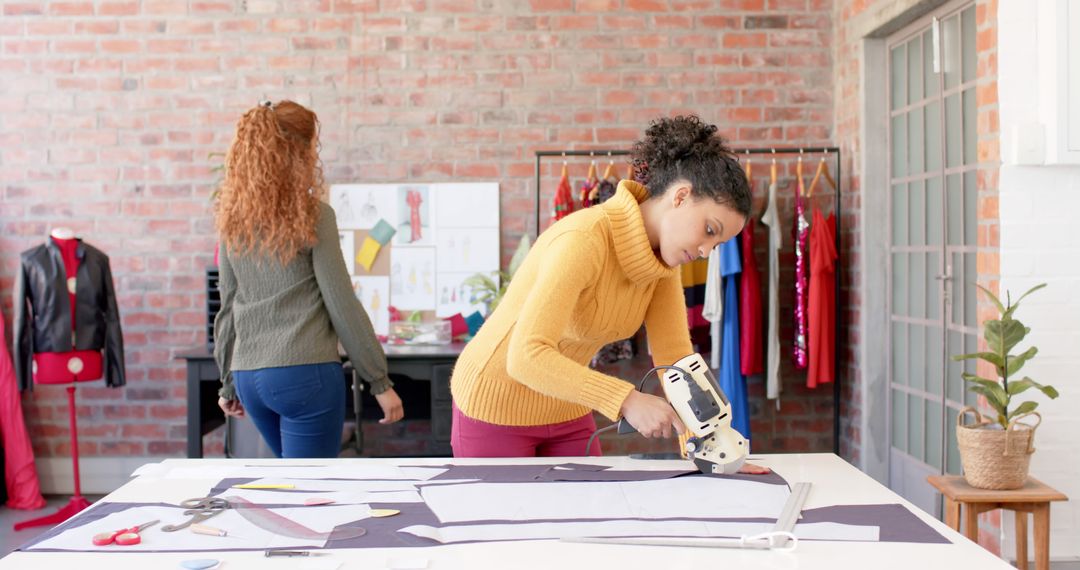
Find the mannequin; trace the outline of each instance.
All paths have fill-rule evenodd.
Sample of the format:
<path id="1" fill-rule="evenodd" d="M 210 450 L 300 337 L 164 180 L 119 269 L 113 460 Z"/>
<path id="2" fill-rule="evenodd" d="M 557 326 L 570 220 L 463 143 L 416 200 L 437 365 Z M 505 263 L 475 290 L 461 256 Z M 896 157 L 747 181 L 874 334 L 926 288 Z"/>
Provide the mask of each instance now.
<path id="1" fill-rule="evenodd" d="M 104 379 L 109 386 L 118 387 L 125 383 L 123 365 L 123 345 L 108 256 L 78 239 L 69 228 L 57 227 L 51 231 L 46 243 L 26 251 L 21 254 L 21 270 L 16 285 L 15 310 L 15 369 L 21 388 L 30 390 L 32 384 L 67 384 L 67 388 L 74 483 L 74 494 L 69 503 L 54 514 L 16 524 L 15 529 L 60 523 L 89 506 L 89 502 L 81 496 L 74 383 Z"/>
<path id="2" fill-rule="evenodd" d="M 32 373 L 34 384 L 68 384 L 79 382 L 98 380 L 102 377 L 102 355 L 100 350 L 73 350 L 62 352 L 42 352 L 34 354 Z M 76 330 L 75 317 L 77 274 L 80 261 L 77 255 L 77 250 L 79 243 L 71 229 L 64 227 L 57 227 L 50 232 L 50 238 L 59 249 L 62 256 L 65 270 L 67 287 L 71 310 L 72 331 Z"/>

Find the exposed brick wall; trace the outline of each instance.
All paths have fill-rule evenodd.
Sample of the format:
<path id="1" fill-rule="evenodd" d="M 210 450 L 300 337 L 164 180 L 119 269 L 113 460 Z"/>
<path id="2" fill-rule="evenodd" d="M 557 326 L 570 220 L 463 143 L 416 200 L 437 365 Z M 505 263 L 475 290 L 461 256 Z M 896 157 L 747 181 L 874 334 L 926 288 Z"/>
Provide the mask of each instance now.
<path id="1" fill-rule="evenodd" d="M 81 446 L 85 455 L 183 454 L 185 392 L 182 364 L 172 358 L 180 348 L 203 343 L 203 268 L 211 262 L 215 241 L 208 199 L 216 177 L 212 153 L 226 150 L 238 115 L 263 98 L 293 98 L 314 108 L 322 119 L 322 154 L 330 182 L 499 180 L 504 251 L 510 252 L 532 220 L 533 150 L 567 147 L 626 147 L 653 117 L 691 110 L 720 125 L 736 145 L 827 144 L 832 140 L 831 2 L 827 0 L 246 0 L 74 0 L 67 2 L 4 1 L 0 32 L 0 289 L 7 319 L 17 253 L 43 240 L 50 226 L 66 225 L 111 255 L 125 331 L 129 385 L 120 391 L 94 386 L 78 390 Z M 42 456 L 68 455 L 63 389 L 41 387 L 23 400 L 36 450 Z"/>

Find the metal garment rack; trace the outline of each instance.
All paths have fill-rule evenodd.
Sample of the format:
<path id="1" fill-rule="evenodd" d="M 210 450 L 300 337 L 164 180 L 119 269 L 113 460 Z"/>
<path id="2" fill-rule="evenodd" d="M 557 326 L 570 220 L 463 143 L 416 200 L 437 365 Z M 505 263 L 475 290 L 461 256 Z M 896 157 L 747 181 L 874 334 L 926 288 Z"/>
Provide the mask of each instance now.
<path id="1" fill-rule="evenodd" d="M 807 155 L 824 154 L 836 156 L 834 176 L 837 185 L 834 190 L 834 210 L 837 222 L 837 230 L 834 237 L 836 250 L 839 256 L 841 251 L 842 205 L 842 156 L 839 147 L 766 147 L 762 148 L 744 148 L 732 149 L 733 154 L 740 156 L 769 155 Z M 833 383 L 833 453 L 840 455 L 841 409 L 841 383 L 842 347 L 846 342 L 846 331 L 844 326 L 841 300 L 842 264 L 837 262 L 835 269 L 836 308 L 835 312 L 836 332 L 835 355 L 836 376 Z M 599 159 L 604 157 L 627 156 L 631 151 L 619 149 L 596 149 L 592 150 L 543 150 L 535 152 L 535 176 L 536 180 L 535 205 L 536 237 L 540 235 L 542 206 L 541 193 L 542 163 L 544 158 L 587 157 Z M 815 165 L 812 161 L 804 160 L 804 164 Z"/>

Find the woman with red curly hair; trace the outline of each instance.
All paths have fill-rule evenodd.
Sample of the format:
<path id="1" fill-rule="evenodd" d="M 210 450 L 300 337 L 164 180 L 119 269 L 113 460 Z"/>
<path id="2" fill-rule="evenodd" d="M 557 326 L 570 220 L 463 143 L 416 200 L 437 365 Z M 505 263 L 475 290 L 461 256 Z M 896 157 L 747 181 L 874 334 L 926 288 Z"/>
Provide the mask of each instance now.
<path id="1" fill-rule="evenodd" d="M 314 112 L 290 100 L 273 104 L 266 102 L 246 112 L 237 124 L 236 137 L 228 151 L 216 214 L 221 243 L 219 255 L 221 306 L 215 322 L 215 357 L 222 375 L 219 405 L 230 416 L 249 415 L 276 456 L 290 458 L 337 457 L 340 448 L 345 409 L 342 367 L 337 348 L 339 340 L 359 373 L 367 380 L 385 416 L 381 423 L 391 423 L 403 418 L 403 406 L 388 377 L 386 359 L 369 318 L 353 292 L 340 247 L 334 211 L 322 200 L 326 189 L 318 156 L 318 120 Z"/>

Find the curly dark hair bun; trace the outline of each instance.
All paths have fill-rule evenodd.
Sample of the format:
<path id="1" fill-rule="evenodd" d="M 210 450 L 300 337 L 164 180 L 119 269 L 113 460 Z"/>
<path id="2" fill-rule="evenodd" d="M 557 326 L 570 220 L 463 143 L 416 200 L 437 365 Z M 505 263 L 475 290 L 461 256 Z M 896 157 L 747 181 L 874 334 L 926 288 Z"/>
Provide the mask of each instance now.
<path id="1" fill-rule="evenodd" d="M 663 195 L 670 186 L 680 180 L 688 180 L 695 196 L 708 197 L 733 208 L 748 217 L 751 209 L 751 194 L 744 172 L 725 140 L 717 134 L 717 126 L 703 122 L 698 116 L 688 115 L 653 120 L 645 133 L 645 137 L 634 144 L 632 160 L 638 180 L 646 186 L 654 197 Z"/>

